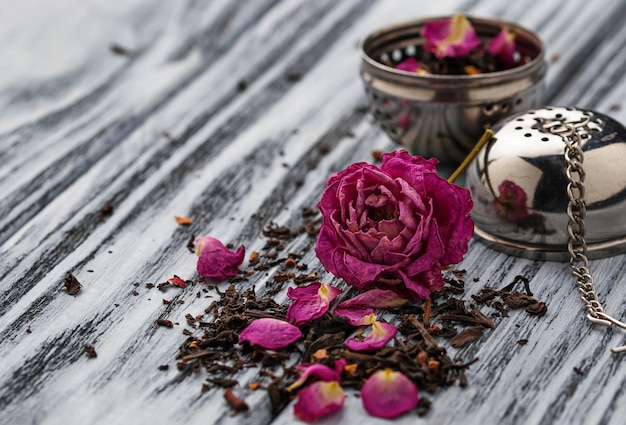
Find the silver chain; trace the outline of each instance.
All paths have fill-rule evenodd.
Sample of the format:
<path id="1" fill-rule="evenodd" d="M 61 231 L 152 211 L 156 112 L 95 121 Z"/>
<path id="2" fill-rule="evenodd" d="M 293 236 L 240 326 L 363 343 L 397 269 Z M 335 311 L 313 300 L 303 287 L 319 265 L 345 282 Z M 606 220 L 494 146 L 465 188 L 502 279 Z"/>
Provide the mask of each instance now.
<path id="1" fill-rule="evenodd" d="M 568 202 L 567 208 L 568 222 L 567 228 L 568 234 L 568 249 L 570 256 L 569 264 L 576 279 L 576 284 L 582 300 L 585 305 L 588 320 L 594 323 L 609 326 L 616 325 L 626 330 L 626 324 L 606 314 L 599 300 L 593 278 L 590 273 L 585 236 L 586 229 L 584 220 L 586 215 L 585 192 L 585 173 L 583 167 L 584 156 L 582 149 L 582 140 L 590 136 L 586 127 L 589 121 L 589 116 L 580 121 L 573 123 L 566 123 L 559 121 L 551 121 L 543 123 L 543 128 L 553 134 L 557 134 L 561 136 L 566 146 L 564 155 L 566 166 L 566 176 L 568 180 L 567 190 Z M 610 349 L 614 352 L 626 352 L 626 345 Z"/>

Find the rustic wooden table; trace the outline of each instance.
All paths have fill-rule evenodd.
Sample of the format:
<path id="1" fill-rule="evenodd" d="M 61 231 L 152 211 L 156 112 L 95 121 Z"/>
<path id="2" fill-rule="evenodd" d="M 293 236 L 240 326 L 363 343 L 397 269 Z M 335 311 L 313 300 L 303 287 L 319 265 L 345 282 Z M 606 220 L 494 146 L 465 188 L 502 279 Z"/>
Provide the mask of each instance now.
<path id="1" fill-rule="evenodd" d="M 274 417 L 267 394 L 238 385 L 233 391 L 247 401 L 251 410 L 233 417 L 220 387 L 201 392 L 207 373 L 186 374 L 177 369 L 175 356 L 188 328 L 185 315 L 201 315 L 216 292 L 202 292 L 203 284 L 161 291 L 146 284 L 163 282 L 174 275 L 195 280 L 195 258 L 185 247 L 190 234 L 207 234 L 254 251 L 266 243 L 261 230 L 270 224 L 299 226 L 302 208 L 314 208 L 329 175 L 355 161 L 372 161 L 371 151 L 396 149 L 364 109 L 366 102 L 359 75 L 358 41 L 372 30 L 395 21 L 463 11 L 471 15 L 503 17 L 536 30 L 546 42 L 549 65 L 547 103 L 594 109 L 626 123 L 626 0 L 549 0 L 544 1 L 450 0 L 412 2 L 360 0 L 145 1 L 106 2 L 63 0 L 51 2 L 30 0 L 0 4 L 0 325 L 0 424 L 286 424 L 296 422 L 291 404 Z M 465 349 L 448 348 L 452 358 L 479 359 L 467 370 L 468 384 L 424 394 L 434 403 L 428 415 L 406 414 L 395 423 L 472 424 L 623 424 L 626 416 L 626 376 L 623 357 L 608 350 L 624 343 L 625 333 L 591 325 L 586 320 L 567 264 L 525 260 L 498 253 L 472 240 L 466 259 L 457 267 L 466 270 L 466 299 L 486 285 L 500 287 L 522 274 L 529 278 L 536 297 L 549 305 L 548 315 L 539 318 L 515 311 Z M 623 320 L 626 309 L 626 280 L 623 255 L 590 263 L 605 309 Z M 286 250 L 305 254 L 301 260 L 325 282 L 342 283 L 323 271 L 311 247 L 311 237 L 303 234 L 290 241 Z M 349 395 L 344 409 L 320 423 L 388 423 L 366 415 L 357 396 Z M 276 266 L 239 284 L 263 292 L 281 266 Z M 84 285 L 77 296 L 68 296 L 62 285 L 68 271 Z M 242 383 L 253 381 L 259 370 L 251 369 L 238 376 Z M 177 225 L 174 215 L 193 217 L 192 226 Z M 172 329 L 155 325 L 156 318 L 174 321 Z M 285 289 L 274 296 L 277 303 L 286 303 Z M 83 347 L 93 346 L 98 357 L 89 357 Z"/>

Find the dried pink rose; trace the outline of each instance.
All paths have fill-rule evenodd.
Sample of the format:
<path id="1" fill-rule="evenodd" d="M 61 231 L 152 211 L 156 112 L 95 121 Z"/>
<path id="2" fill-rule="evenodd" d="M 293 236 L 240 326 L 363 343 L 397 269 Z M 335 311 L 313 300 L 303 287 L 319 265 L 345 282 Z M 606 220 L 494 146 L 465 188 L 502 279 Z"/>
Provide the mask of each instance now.
<path id="1" fill-rule="evenodd" d="M 481 44 L 471 23 L 463 14 L 459 13 L 449 18 L 428 22 L 423 26 L 421 34 L 426 40 L 424 49 L 433 53 L 439 58 L 450 57 L 462 57 L 466 56 L 475 48 Z"/>
<path id="2" fill-rule="evenodd" d="M 371 321 L 371 330 L 362 341 L 354 338 L 350 338 L 345 341 L 345 345 L 350 349 L 354 351 L 373 351 L 381 349 L 393 338 L 396 333 L 397 329 L 395 325 L 377 321 L 374 314 L 368 317 L 374 316 L 374 320 Z"/>
<path id="3" fill-rule="evenodd" d="M 515 34 L 511 32 L 505 27 L 503 27 L 500 33 L 488 42 L 488 49 L 491 55 L 499 59 L 507 70 L 516 66 L 516 55 L 517 53 L 515 41 Z"/>
<path id="4" fill-rule="evenodd" d="M 366 163 L 356 163 L 330 177 L 318 205 L 324 219 L 315 245 L 317 256 L 327 270 L 359 289 L 365 290 L 374 288 L 389 289 L 404 297 L 424 300 L 433 291 L 441 290 L 444 284 L 441 272 L 442 267 L 460 262 L 468 248 L 468 243 L 473 234 L 473 222 L 469 213 L 473 205 L 469 191 L 448 182 L 436 174 L 438 160 L 409 155 L 405 150 L 383 154 L 380 168 Z"/>
<path id="5" fill-rule="evenodd" d="M 338 381 L 329 381 L 331 382 L 317 381 L 298 393 L 298 399 L 294 406 L 294 412 L 297 417 L 306 422 L 313 422 L 321 417 L 340 410 L 343 406 L 345 399 L 345 394 Z"/>
<path id="6" fill-rule="evenodd" d="M 197 268 L 198 272 L 201 276 L 218 280 L 224 280 L 238 275 L 238 267 L 242 264 L 245 253 L 245 248 L 242 244 L 236 252 L 232 252 L 217 239 L 208 236 L 204 236 L 197 239 L 195 243 L 195 252 L 198 257 Z"/>
<path id="7" fill-rule="evenodd" d="M 361 397 L 364 408 L 372 416 L 389 419 L 397 417 L 415 408 L 418 402 L 418 392 L 413 382 L 402 373 L 393 371 L 390 369 L 384 369 L 377 372 L 370 376 L 361 388 Z"/>
<path id="8" fill-rule="evenodd" d="M 291 391 L 303 385 L 310 376 L 316 377 L 324 381 L 339 381 L 343 370 L 346 364 L 346 359 L 340 359 L 335 361 L 334 370 L 323 364 L 301 365 L 296 366 L 297 371 L 302 373 L 296 381 L 286 388 L 287 391 Z"/>
<path id="9" fill-rule="evenodd" d="M 257 346 L 266 349 L 275 350 L 283 348 L 299 339 L 302 335 L 301 331 L 295 326 L 287 322 L 271 318 L 261 318 L 255 320 L 242 330 L 239 337 L 239 344 L 246 342 L 253 346 Z"/>
<path id="10" fill-rule="evenodd" d="M 286 314 L 286 319 L 290 322 L 298 326 L 320 317 L 324 315 L 328 310 L 330 304 L 342 291 L 335 287 L 318 282 L 314 282 L 306 286 L 293 288 L 288 288 L 287 296 L 295 301 L 289 307 Z"/>

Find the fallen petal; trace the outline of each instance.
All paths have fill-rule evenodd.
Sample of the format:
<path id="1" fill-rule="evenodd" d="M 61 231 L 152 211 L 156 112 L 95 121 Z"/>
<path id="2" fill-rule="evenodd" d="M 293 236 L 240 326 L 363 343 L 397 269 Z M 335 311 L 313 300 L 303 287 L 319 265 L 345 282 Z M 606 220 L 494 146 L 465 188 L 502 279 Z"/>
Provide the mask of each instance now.
<path id="1" fill-rule="evenodd" d="M 286 388 L 287 391 L 291 391 L 303 385 L 310 376 L 314 376 L 324 381 L 339 381 L 341 377 L 341 374 L 346 363 L 345 359 L 340 359 L 335 362 L 335 367 L 332 369 L 324 364 L 302 365 L 296 366 L 296 369 L 302 373 L 296 381 Z"/>
<path id="2" fill-rule="evenodd" d="M 240 332 L 239 341 L 240 344 L 246 342 L 253 346 L 257 346 L 262 348 L 274 350 L 280 349 L 285 347 L 299 339 L 302 335 L 301 331 L 295 326 L 287 322 L 271 318 L 261 318 L 254 321 Z"/>
<path id="3" fill-rule="evenodd" d="M 344 308 L 338 306 L 334 311 L 335 315 L 346 318 L 349 324 L 353 326 L 358 326 L 372 324 L 376 317 L 373 310 L 369 307 L 359 306 Z"/>
<path id="4" fill-rule="evenodd" d="M 415 408 L 418 402 L 418 392 L 416 387 L 412 381 L 403 374 L 386 368 L 375 373 L 363 384 L 361 391 L 361 397 L 364 408 L 372 416 L 389 419 L 397 417 Z"/>
<path id="5" fill-rule="evenodd" d="M 169 279 L 168 280 L 169 283 L 173 283 L 172 284 L 181 288 L 185 288 L 186 286 L 186 281 L 181 278 L 175 275 L 175 276 Z"/>
<path id="6" fill-rule="evenodd" d="M 290 322 L 298 326 L 323 316 L 328 310 L 330 304 L 342 291 L 337 288 L 316 282 L 304 287 L 292 288 L 288 288 L 287 296 L 295 301 L 289 307 L 285 318 Z"/>
<path id="7" fill-rule="evenodd" d="M 217 239 L 207 236 L 196 239 L 195 251 L 198 256 L 197 268 L 198 272 L 201 276 L 218 280 L 224 280 L 238 275 L 238 267 L 242 264 L 245 253 L 245 247 L 241 245 L 236 252 L 232 252 Z"/>
<path id="8" fill-rule="evenodd" d="M 421 75 L 430 75 L 430 72 L 422 68 L 418 61 L 414 57 L 409 57 L 396 65 L 395 68 L 399 70 L 414 73 Z"/>
<path id="9" fill-rule="evenodd" d="M 400 296 L 394 291 L 382 289 L 371 289 L 360 294 L 339 304 L 340 307 L 361 306 L 366 306 L 374 308 L 391 308 L 401 306 L 408 303 L 409 300 Z"/>
<path id="10" fill-rule="evenodd" d="M 397 329 L 395 325 L 382 322 L 373 321 L 371 331 L 362 342 L 354 338 L 350 338 L 344 343 L 348 348 L 354 351 L 374 351 L 382 348 L 393 338 L 396 333 Z"/>
<path id="11" fill-rule="evenodd" d="M 299 392 L 297 401 L 294 406 L 294 412 L 297 417 L 306 422 L 313 422 L 321 417 L 340 410 L 343 406 L 345 399 L 345 394 L 338 381 L 333 381 L 327 382 L 319 381 L 312 384 L 305 389 Z"/>

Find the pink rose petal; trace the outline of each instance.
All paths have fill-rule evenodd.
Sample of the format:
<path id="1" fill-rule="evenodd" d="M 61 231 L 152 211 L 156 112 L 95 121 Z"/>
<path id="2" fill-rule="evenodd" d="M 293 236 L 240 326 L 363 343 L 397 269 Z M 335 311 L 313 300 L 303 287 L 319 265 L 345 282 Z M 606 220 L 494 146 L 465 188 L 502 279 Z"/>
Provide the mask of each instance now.
<path id="1" fill-rule="evenodd" d="M 332 286 L 323 284 L 319 282 L 314 282 L 306 286 L 295 288 L 288 288 L 287 296 L 295 301 L 289 307 L 286 316 L 288 321 L 298 326 L 320 317 L 324 315 L 328 310 L 330 303 L 343 291 Z"/>
<path id="2" fill-rule="evenodd" d="M 452 17 L 426 23 L 422 29 L 422 36 L 427 40 L 424 49 L 433 53 L 439 58 L 448 57 L 463 57 L 468 55 L 470 51 L 481 44 L 471 23 L 463 14 L 459 13 Z"/>
<path id="3" fill-rule="evenodd" d="M 398 307 L 409 303 L 409 300 L 396 294 L 394 291 L 381 289 L 372 289 L 362 293 L 343 302 L 338 305 L 345 308 L 355 306 L 366 306 L 374 308 L 389 308 Z"/>
<path id="4" fill-rule="evenodd" d="M 396 65 L 395 68 L 399 70 L 417 74 L 422 75 L 430 75 L 430 72 L 422 68 L 415 58 L 409 57 Z"/>
<path id="5" fill-rule="evenodd" d="M 354 338 L 350 338 L 345 341 L 345 345 L 350 349 L 354 351 L 374 351 L 382 348 L 395 336 L 397 329 L 395 325 L 382 322 L 374 321 L 370 332 L 362 342 Z"/>
<path id="6" fill-rule="evenodd" d="M 277 319 L 269 318 L 261 318 L 254 321 L 240 332 L 239 343 L 247 342 L 251 345 L 267 349 L 274 350 L 280 349 L 285 347 L 299 339 L 302 335 L 301 331 L 295 326 L 289 323 Z"/>
<path id="7" fill-rule="evenodd" d="M 195 251 L 198 256 L 197 271 L 201 276 L 218 280 L 224 280 L 238 275 L 238 267 L 242 264 L 245 253 L 245 247 L 241 245 L 236 252 L 232 252 L 227 248 L 218 240 L 208 236 L 197 238 L 195 245 Z"/>
<path id="8" fill-rule="evenodd" d="M 337 306 L 334 311 L 334 314 L 338 316 L 343 317 L 347 320 L 350 325 L 355 326 L 367 325 L 372 323 L 371 317 L 373 316 L 375 321 L 375 315 L 373 309 L 363 306 L 358 306 L 343 308 L 341 306 Z"/>
<path id="9" fill-rule="evenodd" d="M 389 368 L 375 373 L 363 384 L 361 391 L 361 397 L 364 408 L 372 416 L 389 419 L 395 418 L 415 408 L 418 402 L 418 391 L 414 384 L 402 373 L 393 371 Z"/>
<path id="10" fill-rule="evenodd" d="M 345 399 L 345 394 L 338 381 L 333 381 L 327 382 L 319 381 L 312 384 L 298 393 L 298 399 L 294 406 L 294 412 L 297 417 L 306 422 L 313 422 L 321 417 L 340 410 L 343 406 Z"/>
<path id="11" fill-rule="evenodd" d="M 324 364 L 302 365 L 296 366 L 296 370 L 303 372 L 296 381 L 286 388 L 288 392 L 303 385 L 310 376 L 314 376 L 324 381 L 339 381 L 343 370 L 346 364 L 346 359 L 340 359 L 335 361 L 335 367 L 332 369 Z"/>
<path id="12" fill-rule="evenodd" d="M 516 66 L 516 53 L 515 34 L 511 32 L 505 27 L 503 27 L 500 33 L 488 42 L 488 49 L 491 55 L 499 59 L 507 70 Z"/>

